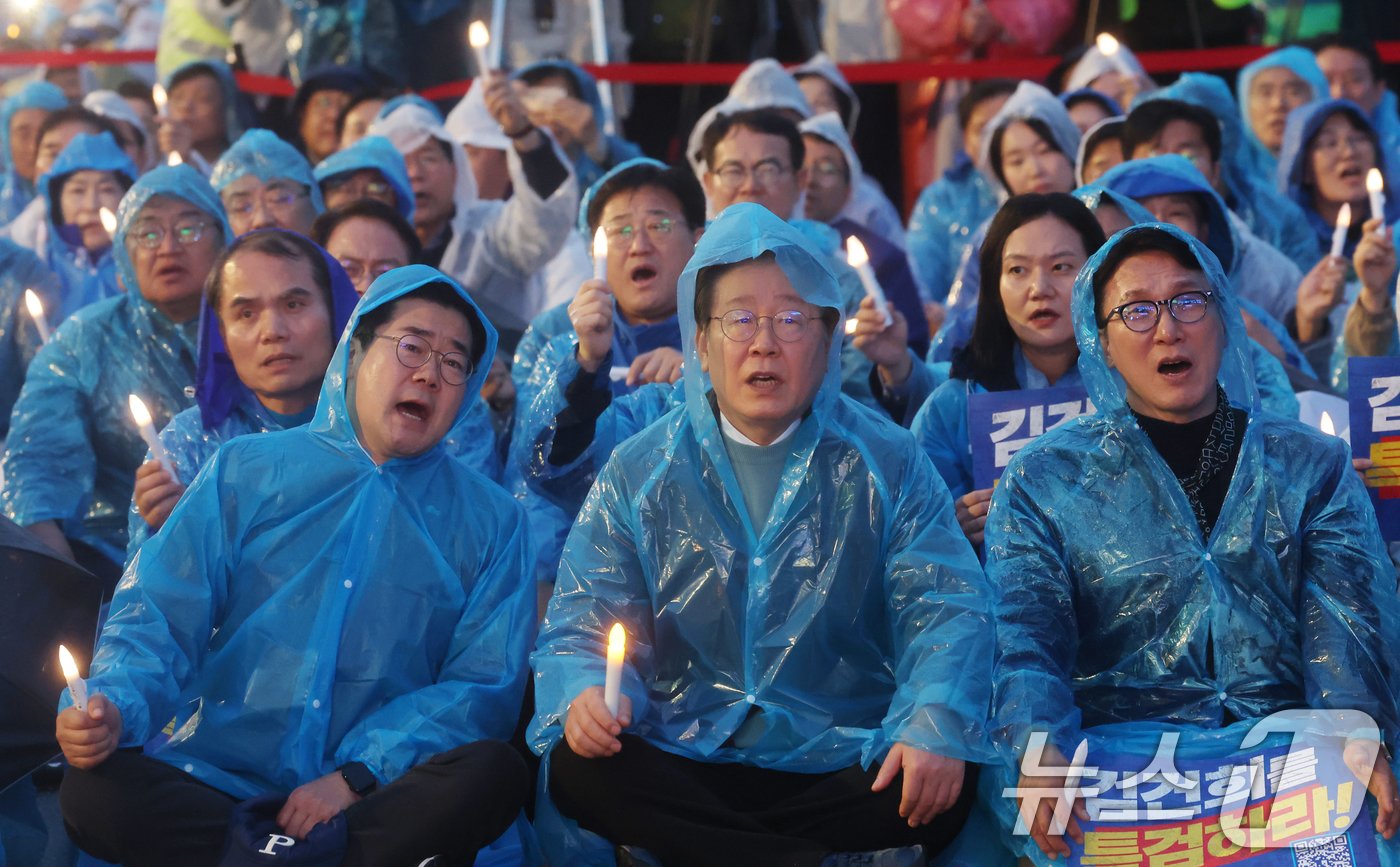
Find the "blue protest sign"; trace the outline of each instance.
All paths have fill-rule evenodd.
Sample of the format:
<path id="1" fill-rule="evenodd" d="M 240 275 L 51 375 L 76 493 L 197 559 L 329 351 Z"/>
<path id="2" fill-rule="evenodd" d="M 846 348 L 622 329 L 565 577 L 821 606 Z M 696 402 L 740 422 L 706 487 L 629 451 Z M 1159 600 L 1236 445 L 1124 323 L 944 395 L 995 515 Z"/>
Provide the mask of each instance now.
<path id="1" fill-rule="evenodd" d="M 1095 409 L 1081 386 L 1065 386 L 1044 389 L 974 393 L 968 399 L 969 437 L 972 454 L 974 484 L 977 489 L 992 488 L 1015 452 L 1048 430 L 1081 415 L 1092 414 Z"/>
<path id="2" fill-rule="evenodd" d="M 1369 459 L 1374 466 L 1364 472 L 1365 483 L 1379 522 L 1383 538 L 1388 541 L 1400 541 L 1400 357 L 1354 357 L 1349 360 L 1348 389 L 1350 420 L 1350 437 L 1353 457 Z"/>

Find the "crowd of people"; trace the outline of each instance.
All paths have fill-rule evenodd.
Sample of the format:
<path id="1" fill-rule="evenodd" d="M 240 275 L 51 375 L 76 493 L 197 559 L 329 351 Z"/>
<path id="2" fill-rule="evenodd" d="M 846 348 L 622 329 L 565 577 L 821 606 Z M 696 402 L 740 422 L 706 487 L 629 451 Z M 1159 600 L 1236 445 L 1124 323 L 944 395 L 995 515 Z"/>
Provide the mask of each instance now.
<path id="1" fill-rule="evenodd" d="M 1159 86 L 1127 49 L 1083 51 L 1055 93 L 1036 81 L 981 79 L 956 104 L 960 149 L 905 219 L 855 152 L 861 102 L 837 65 L 822 54 L 795 68 L 756 60 L 690 132 L 683 160 L 670 166 L 614 133 L 592 76 L 566 60 L 484 72 L 449 112 L 414 94 L 378 91 L 354 68 L 322 69 L 303 78 L 285 138 L 258 124 L 222 60 L 191 59 L 158 86 L 70 95 L 39 75 L 0 105 L 0 508 L 6 518 L 113 590 L 87 672 L 87 700 L 64 691 L 56 718 L 65 831 L 90 856 L 123 865 L 241 864 L 239 853 L 358 865 L 466 864 L 495 850 L 528 864 L 1049 864 L 1083 837 L 1046 805 L 1005 791 L 1070 786 L 1076 746 L 1125 726 L 1235 737 L 1280 710 L 1363 711 L 1375 732 L 1345 757 L 1368 791 L 1363 833 L 1400 864 L 1400 790 L 1390 749 L 1400 737 L 1400 595 L 1397 568 L 1347 445 L 1299 421 L 1299 392 L 1346 394 L 1348 358 L 1400 355 L 1395 305 L 1400 119 L 1373 46 L 1332 38 L 1273 52 L 1241 70 L 1236 87 L 1202 72 Z M 980 394 L 1080 387 L 1093 409 L 1024 445 L 990 488 L 975 473 L 969 407 Z M 132 419 L 136 397 L 154 418 L 154 441 Z"/>

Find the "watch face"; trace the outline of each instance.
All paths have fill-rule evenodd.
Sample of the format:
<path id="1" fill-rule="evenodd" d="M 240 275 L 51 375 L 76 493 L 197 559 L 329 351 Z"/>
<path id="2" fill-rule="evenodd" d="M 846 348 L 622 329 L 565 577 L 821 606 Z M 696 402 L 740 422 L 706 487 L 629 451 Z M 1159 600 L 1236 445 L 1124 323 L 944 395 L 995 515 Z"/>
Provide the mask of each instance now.
<path id="1" fill-rule="evenodd" d="M 357 795 L 362 795 L 376 787 L 377 781 L 373 775 L 364 765 L 357 763 L 349 763 L 340 769 L 342 775 L 350 789 Z"/>

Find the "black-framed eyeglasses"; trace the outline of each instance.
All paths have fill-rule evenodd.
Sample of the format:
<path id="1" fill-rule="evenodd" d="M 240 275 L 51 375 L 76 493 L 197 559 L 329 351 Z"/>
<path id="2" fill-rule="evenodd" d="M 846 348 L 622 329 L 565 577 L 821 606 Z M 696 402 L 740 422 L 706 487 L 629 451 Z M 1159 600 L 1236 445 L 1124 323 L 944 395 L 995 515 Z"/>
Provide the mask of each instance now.
<path id="1" fill-rule="evenodd" d="M 722 333 L 725 337 L 736 342 L 747 342 L 756 336 L 761 321 L 765 319 L 770 321 L 773 333 L 778 340 L 791 343 L 801 339 L 808 321 L 806 314 L 795 310 L 778 312 L 772 316 L 759 316 L 751 311 L 739 309 L 727 311 L 723 316 L 712 316 L 710 320 L 719 320 Z"/>
<path id="2" fill-rule="evenodd" d="M 1200 321 L 1205 317 L 1214 292 L 1191 290 L 1161 301 L 1149 300 L 1138 300 L 1115 307 L 1099 322 L 1100 327 L 1106 327 L 1110 321 L 1116 317 L 1131 331 L 1142 333 L 1153 330 L 1160 320 L 1162 308 L 1166 308 L 1174 320 L 1187 324 Z"/>
<path id="3" fill-rule="evenodd" d="M 450 385 L 457 386 L 464 385 L 472 370 L 472 364 L 464 354 L 454 351 L 443 353 L 432 348 L 425 339 L 418 335 L 410 334 L 399 336 L 376 334 L 376 338 L 396 341 L 396 357 L 405 368 L 416 369 L 422 367 L 435 355 L 440 358 L 439 369 L 443 381 Z"/>
<path id="4" fill-rule="evenodd" d="M 135 224 L 128 233 L 126 237 L 144 249 L 155 249 L 159 247 L 168 233 L 173 233 L 178 245 L 190 245 L 200 241 L 206 230 L 211 224 L 209 220 L 193 217 L 178 219 L 169 227 L 153 222 L 144 222 Z"/>

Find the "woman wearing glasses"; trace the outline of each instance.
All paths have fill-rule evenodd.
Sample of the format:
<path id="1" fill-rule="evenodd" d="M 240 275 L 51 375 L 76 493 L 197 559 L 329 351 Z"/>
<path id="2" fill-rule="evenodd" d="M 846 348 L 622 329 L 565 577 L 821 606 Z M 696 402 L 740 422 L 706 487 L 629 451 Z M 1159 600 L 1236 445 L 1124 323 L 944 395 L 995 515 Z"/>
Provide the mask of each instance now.
<path id="1" fill-rule="evenodd" d="M 981 545 L 992 488 L 974 490 L 968 424 L 968 399 L 972 393 L 1040 388 L 1078 384 L 1077 353 L 1070 313 L 1071 288 L 1082 264 L 1103 244 L 1104 234 L 1093 214 L 1079 201 L 1064 193 L 1031 194 L 1011 197 L 993 218 L 980 251 L 982 273 L 988 275 L 987 290 L 980 294 L 970 342 L 954 356 L 950 378 L 935 390 L 914 418 L 912 430 L 952 493 L 960 526 L 973 545 Z"/>
<path id="2" fill-rule="evenodd" d="M 1261 411 L 1239 308 L 1218 261 L 1203 244 L 1174 226 L 1148 224 L 1119 231 L 1085 265 L 1074 285 L 1073 308 L 1080 369 L 1097 410 L 1048 432 L 1016 454 L 996 490 L 986 536 L 989 577 L 999 590 L 992 730 L 1018 762 L 1034 732 L 1048 735 L 1049 753 L 1038 764 L 1056 766 L 1087 736 L 1120 745 L 1100 726 L 1142 723 L 1179 732 L 1183 743 L 1239 722 L 1219 738 L 1243 736 L 1255 721 L 1280 710 L 1304 708 L 1362 710 L 1376 722 L 1386 743 L 1397 735 L 1394 655 L 1400 618 L 1391 567 L 1371 507 L 1343 443 L 1296 422 Z M 1005 838 L 1039 865 L 1052 853 L 1068 854 L 1067 839 L 1049 828 L 1053 798 L 1030 806 L 1032 835 Z M 1377 830 L 1392 835 L 1400 823 L 1394 776 L 1383 762 L 1369 775 Z M 1050 770 L 1020 777 L 1022 788 L 1060 784 Z M 1010 798 L 991 801 L 1009 832 L 1015 807 Z M 1016 785 L 1018 769 L 1008 762 L 993 784 Z"/>

